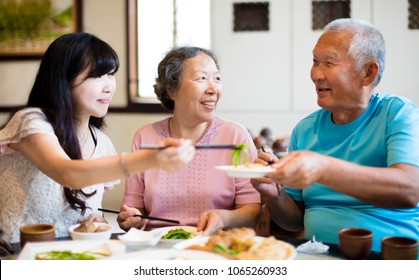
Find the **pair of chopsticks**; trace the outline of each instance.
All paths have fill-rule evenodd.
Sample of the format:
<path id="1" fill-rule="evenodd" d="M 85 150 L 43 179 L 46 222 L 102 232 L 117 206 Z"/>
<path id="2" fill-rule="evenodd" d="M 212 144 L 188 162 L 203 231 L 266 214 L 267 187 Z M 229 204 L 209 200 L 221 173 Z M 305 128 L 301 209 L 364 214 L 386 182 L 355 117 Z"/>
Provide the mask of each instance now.
<path id="1" fill-rule="evenodd" d="M 228 149 L 241 150 L 242 148 L 236 146 L 238 145 L 197 145 L 196 144 L 195 149 Z M 162 150 L 168 147 L 157 145 L 142 145 L 138 147 L 140 148 L 138 149 L 153 149 Z"/>
<path id="2" fill-rule="evenodd" d="M 137 214 L 136 213 L 135 217 L 140 217 L 144 219 L 153 220 L 168 222 L 169 223 L 180 224 L 180 222 L 176 220 L 174 220 L 162 218 L 155 217 L 143 215 Z M 100 208 L 97 209 L 100 211 L 110 213 L 118 214 L 121 212 L 117 211 Z"/>

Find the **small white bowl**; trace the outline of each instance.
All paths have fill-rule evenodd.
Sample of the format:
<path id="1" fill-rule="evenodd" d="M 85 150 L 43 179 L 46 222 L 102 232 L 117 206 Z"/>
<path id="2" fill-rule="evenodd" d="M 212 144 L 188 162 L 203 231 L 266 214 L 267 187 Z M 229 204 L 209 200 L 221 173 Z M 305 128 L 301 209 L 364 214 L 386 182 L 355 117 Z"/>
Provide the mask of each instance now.
<path id="1" fill-rule="evenodd" d="M 122 235 L 118 235 L 118 239 L 119 239 L 125 244 L 135 246 L 155 246 L 158 242 L 160 240 L 162 233 L 158 232 L 145 231 L 134 228 L 131 228 L 128 232 Z"/>
<path id="2" fill-rule="evenodd" d="M 131 251 L 139 249 L 146 247 L 149 247 L 157 245 L 163 233 L 157 232 L 145 231 L 134 228 L 131 228 L 127 233 L 122 235 L 118 235 L 118 239 L 126 246 L 127 250 L 127 251 Z"/>
<path id="3" fill-rule="evenodd" d="M 111 236 L 113 230 L 113 226 L 109 224 L 105 223 L 102 223 L 94 222 L 94 225 L 106 229 L 106 230 L 98 232 L 89 233 L 73 231 L 81 224 L 77 224 L 69 227 L 69 229 L 70 235 L 73 240 L 109 240 Z"/>

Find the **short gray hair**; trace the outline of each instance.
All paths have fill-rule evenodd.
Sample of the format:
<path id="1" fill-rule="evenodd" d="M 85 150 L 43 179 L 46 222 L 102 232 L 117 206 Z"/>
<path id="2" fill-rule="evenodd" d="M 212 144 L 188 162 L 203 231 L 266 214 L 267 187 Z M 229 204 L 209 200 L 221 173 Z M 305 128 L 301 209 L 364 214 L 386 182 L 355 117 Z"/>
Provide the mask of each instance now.
<path id="1" fill-rule="evenodd" d="M 157 69 L 158 75 L 155 81 L 154 87 L 154 91 L 164 108 L 170 111 L 173 111 L 175 105 L 173 100 L 170 96 L 168 90 L 175 90 L 179 88 L 182 75 L 184 71 L 184 61 L 190 58 L 196 57 L 200 54 L 205 54 L 212 58 L 216 64 L 217 70 L 219 67 L 215 54 L 211 51 L 203 48 L 192 46 L 182 46 L 180 47 L 175 47 L 168 52 L 159 64 Z"/>
<path id="2" fill-rule="evenodd" d="M 338 19 L 331 22 L 325 27 L 325 32 L 332 31 L 341 31 L 350 32 L 354 34 L 349 47 L 349 55 L 353 58 L 356 63 L 357 70 L 359 70 L 367 63 L 371 61 L 376 61 L 379 66 L 379 71 L 374 83 L 374 87 L 379 84 L 385 68 L 385 55 L 386 51 L 385 46 L 385 42 L 381 32 L 375 26 L 364 20 L 347 18 L 341 18 L 343 19 Z"/>

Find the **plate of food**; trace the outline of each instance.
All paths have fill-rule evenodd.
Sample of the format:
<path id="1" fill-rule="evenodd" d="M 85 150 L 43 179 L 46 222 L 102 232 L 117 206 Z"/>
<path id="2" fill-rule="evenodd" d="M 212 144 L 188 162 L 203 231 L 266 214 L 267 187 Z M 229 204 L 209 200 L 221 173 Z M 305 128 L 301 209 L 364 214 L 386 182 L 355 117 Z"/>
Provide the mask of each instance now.
<path id="1" fill-rule="evenodd" d="M 145 250 L 133 252 L 129 252 L 124 254 L 116 255 L 107 259 L 114 260 L 225 260 L 226 258 L 218 254 L 213 253 L 209 252 L 194 250 L 188 250 L 166 249 L 155 249 L 151 250 Z"/>
<path id="2" fill-rule="evenodd" d="M 181 241 L 182 241 L 194 238 L 201 236 L 201 232 L 197 232 L 197 228 L 192 226 L 171 226 L 167 227 L 159 228 L 151 230 L 152 233 L 159 232 L 161 236 L 160 243 L 162 244 L 173 245 Z"/>
<path id="3" fill-rule="evenodd" d="M 268 173 L 275 171 L 272 167 L 259 164 L 244 163 L 246 164 L 236 165 L 238 166 L 231 165 L 215 166 L 215 169 L 218 170 L 226 172 L 227 175 L 231 177 L 250 178 L 258 178 L 263 177 Z"/>
<path id="4" fill-rule="evenodd" d="M 296 250 L 294 246 L 286 242 L 279 240 L 272 236 L 267 238 L 258 236 L 255 235 L 255 230 L 248 228 L 234 228 L 209 236 L 204 236 L 184 241 L 173 246 L 174 249 L 195 250 L 216 253 L 228 259 L 243 260 L 288 260 L 296 258 Z"/>
<path id="5" fill-rule="evenodd" d="M 40 242 L 27 242 L 19 255 L 18 260 L 95 260 L 104 259 L 119 254 L 125 253 L 125 248 L 122 243 L 116 240 L 109 240 L 105 241 L 101 240 L 89 241 L 84 240 L 82 241 L 62 241 Z"/>

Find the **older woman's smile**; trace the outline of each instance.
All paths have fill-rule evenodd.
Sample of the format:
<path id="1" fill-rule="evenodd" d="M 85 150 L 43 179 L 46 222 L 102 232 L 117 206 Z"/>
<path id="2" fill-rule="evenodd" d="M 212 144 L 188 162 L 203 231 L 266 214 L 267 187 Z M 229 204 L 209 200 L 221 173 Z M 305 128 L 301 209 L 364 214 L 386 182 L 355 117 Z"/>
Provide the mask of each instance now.
<path id="1" fill-rule="evenodd" d="M 210 108 L 211 109 L 215 109 L 216 107 L 217 102 L 215 101 L 201 101 L 203 102 L 199 102 L 206 107 Z"/>

